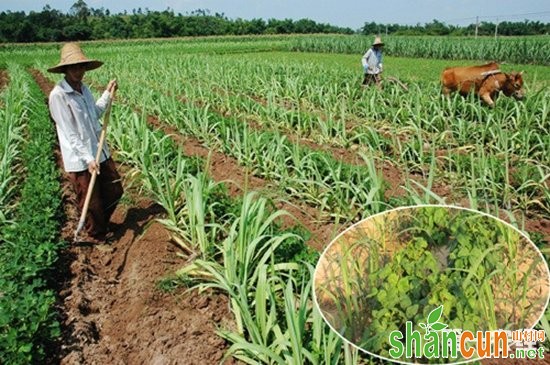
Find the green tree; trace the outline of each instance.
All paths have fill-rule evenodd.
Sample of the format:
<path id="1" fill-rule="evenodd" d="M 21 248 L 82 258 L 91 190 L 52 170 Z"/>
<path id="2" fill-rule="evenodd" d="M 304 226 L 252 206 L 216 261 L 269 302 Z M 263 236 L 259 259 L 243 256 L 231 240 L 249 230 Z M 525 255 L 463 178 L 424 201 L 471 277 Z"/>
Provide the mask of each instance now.
<path id="1" fill-rule="evenodd" d="M 91 12 L 88 6 L 84 0 L 78 0 L 71 6 L 70 11 L 70 13 L 78 18 L 80 21 L 87 22 L 88 15 L 89 17 L 91 13 Z"/>

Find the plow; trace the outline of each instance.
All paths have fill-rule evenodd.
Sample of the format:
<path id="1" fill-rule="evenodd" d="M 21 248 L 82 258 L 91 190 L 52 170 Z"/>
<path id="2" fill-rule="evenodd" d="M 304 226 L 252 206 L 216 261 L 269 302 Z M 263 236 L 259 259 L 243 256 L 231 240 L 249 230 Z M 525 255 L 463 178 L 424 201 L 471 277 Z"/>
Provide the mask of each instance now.
<path id="1" fill-rule="evenodd" d="M 399 85 L 402 88 L 406 91 L 408 91 L 409 90 L 406 84 L 405 84 L 401 81 L 395 77 L 391 76 L 389 76 L 381 80 L 384 81 L 385 81 Z"/>

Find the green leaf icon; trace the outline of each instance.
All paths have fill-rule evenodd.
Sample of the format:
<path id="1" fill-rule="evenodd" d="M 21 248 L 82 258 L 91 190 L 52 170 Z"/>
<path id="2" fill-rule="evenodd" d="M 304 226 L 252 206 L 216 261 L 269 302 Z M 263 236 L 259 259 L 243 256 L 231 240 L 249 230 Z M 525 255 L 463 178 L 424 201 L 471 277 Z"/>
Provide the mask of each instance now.
<path id="1" fill-rule="evenodd" d="M 443 305 L 440 305 L 440 306 L 430 312 L 430 313 L 427 320 L 429 326 L 431 326 L 435 323 L 437 323 L 441 316 L 443 308 Z"/>
<path id="2" fill-rule="evenodd" d="M 433 323 L 431 327 L 434 331 L 439 331 L 444 329 L 449 325 L 439 322 L 435 322 L 437 323 Z"/>

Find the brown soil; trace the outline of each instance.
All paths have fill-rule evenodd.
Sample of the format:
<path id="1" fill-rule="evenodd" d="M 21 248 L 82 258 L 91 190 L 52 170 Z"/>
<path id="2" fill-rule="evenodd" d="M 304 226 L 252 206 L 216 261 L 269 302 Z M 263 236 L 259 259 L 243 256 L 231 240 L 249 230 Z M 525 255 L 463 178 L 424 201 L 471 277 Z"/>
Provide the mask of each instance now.
<path id="1" fill-rule="evenodd" d="M 231 320 L 227 297 L 220 294 L 178 290 L 173 293 L 166 293 L 157 288 L 159 279 L 169 276 L 184 264 L 166 229 L 154 219 L 162 216 L 163 211 L 161 207 L 131 191 L 125 193 L 130 204 L 120 203 L 112 219 L 114 236 L 110 244 L 94 245 L 73 242 L 73 234 L 79 217 L 74 204 L 74 195 L 65 178 L 62 183 L 66 220 L 60 235 L 69 245 L 61 254 L 58 277 L 59 287 L 59 298 L 58 307 L 62 329 L 62 337 L 56 348 L 51 349 L 47 363 L 54 364 L 218 364 L 227 350 L 227 343 L 216 334 L 216 328 L 230 326 Z M 39 72 L 33 69 L 32 74 L 46 96 L 54 85 Z M 125 167 L 119 166 L 123 176 Z M 231 358 L 224 363 L 235 363 Z"/>
<path id="2" fill-rule="evenodd" d="M 528 219 L 525 223 L 525 230 L 529 232 L 535 232 L 541 234 L 543 239 L 546 243 L 550 245 L 550 219 L 540 218 L 535 219 Z"/>
<path id="3" fill-rule="evenodd" d="M 187 292 L 180 290 L 174 293 L 165 293 L 157 288 L 158 279 L 171 275 L 184 264 L 177 256 L 178 250 L 170 241 L 169 235 L 162 225 L 152 220 L 162 214 L 162 208 L 143 198 L 130 206 L 118 207 L 112 220 L 116 227 L 114 240 L 108 245 L 92 246 L 84 244 L 71 244 L 63 256 L 72 258 L 69 269 L 70 281 L 66 281 L 60 294 L 62 300 L 61 309 L 64 315 L 62 346 L 54 361 L 63 364 L 101 363 L 106 364 L 214 364 L 220 361 L 227 347 L 225 343 L 215 332 L 218 326 L 227 326 L 231 318 L 227 297 L 212 293 L 199 295 L 194 291 Z M 76 222 L 77 217 L 69 217 L 71 221 Z M 64 240 L 71 242 L 72 234 Z"/>
<path id="4" fill-rule="evenodd" d="M 0 69 L 0 91 L 1 91 L 5 88 L 6 88 L 9 83 L 9 75 L 7 71 L 8 70 Z"/>
<path id="5" fill-rule="evenodd" d="M 6 71 L 8 70 L 0 69 L 0 92 L 2 92 L 9 84 L 9 73 Z M 0 100 L 0 108 L 4 108 L 4 104 L 2 100 Z"/>

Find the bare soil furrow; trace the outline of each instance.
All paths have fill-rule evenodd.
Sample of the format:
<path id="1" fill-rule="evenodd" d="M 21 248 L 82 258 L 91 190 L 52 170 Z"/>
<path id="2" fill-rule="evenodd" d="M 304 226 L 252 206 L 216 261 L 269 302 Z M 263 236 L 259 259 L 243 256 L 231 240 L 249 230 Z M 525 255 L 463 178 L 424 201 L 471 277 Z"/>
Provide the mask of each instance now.
<path id="1" fill-rule="evenodd" d="M 9 80 L 9 75 L 8 71 L 4 69 L 0 69 L 0 92 L 1 92 L 8 87 L 10 79 Z M 0 100 L 0 108 L 4 108 L 4 104 L 3 100 Z"/>
<path id="2" fill-rule="evenodd" d="M 4 69 L 0 69 L 0 91 L 1 91 L 6 88 L 9 84 L 9 75 L 8 71 Z"/>

